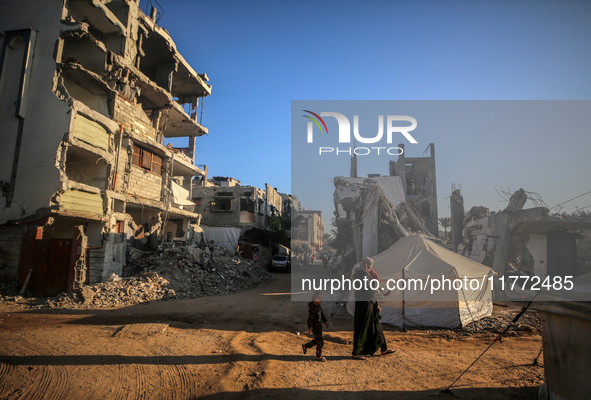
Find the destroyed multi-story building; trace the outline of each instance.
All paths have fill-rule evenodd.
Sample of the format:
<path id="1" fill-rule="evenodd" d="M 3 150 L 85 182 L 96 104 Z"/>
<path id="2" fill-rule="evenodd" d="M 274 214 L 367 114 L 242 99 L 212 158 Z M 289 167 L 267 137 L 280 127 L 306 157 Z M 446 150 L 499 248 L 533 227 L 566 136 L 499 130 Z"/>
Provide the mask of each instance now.
<path id="1" fill-rule="evenodd" d="M 387 249 L 400 238 L 408 236 L 409 232 L 420 232 L 433 238 L 438 236 L 436 177 L 434 144 L 430 143 L 429 148 L 431 153 L 429 157 L 405 157 L 403 144 L 398 144 L 402 151 L 397 161 L 389 161 L 389 177 L 378 174 L 369 174 L 367 178 L 357 177 L 357 156 L 351 157 L 351 177 L 334 177 L 334 189 L 335 221 L 338 231 L 345 232 L 351 230 L 352 240 L 357 262 L 367 256 L 371 257 Z"/>
<path id="2" fill-rule="evenodd" d="M 396 161 L 389 161 L 390 176 L 400 176 L 405 190 L 406 201 L 412 204 L 419 212 L 425 223 L 426 228 L 435 236 L 439 237 L 439 228 L 437 202 L 436 168 L 435 159 L 435 147 L 432 142 L 428 148 L 431 151 L 429 157 L 406 157 L 404 150 L 404 144 L 397 145 L 402 149 L 402 153 Z"/>
<path id="3" fill-rule="evenodd" d="M 193 188 L 192 199 L 196 207 L 195 211 L 202 216 L 201 225 L 208 240 L 230 250 L 235 250 L 241 236 L 247 231 L 266 231 L 266 218 L 281 216 L 283 208 L 283 199 L 276 189 L 265 183 L 265 190 L 252 186 L 242 186 L 240 181 L 230 177 L 214 177 Z"/>
<path id="4" fill-rule="evenodd" d="M 196 167 L 194 158 L 196 138 L 209 132 L 197 120 L 199 102 L 212 93 L 207 75 L 197 73 L 178 51 L 168 32 L 156 24 L 155 9 L 149 17 L 140 10 L 139 0 L 84 0 L 5 2 L 0 3 L 0 116 L 3 145 L 0 149 L 0 176 L 2 188 L 0 243 L 3 255 L 8 254 L 14 261 L 3 263 L 5 277 L 14 278 L 17 274 L 21 286 L 30 279 L 28 288 L 38 294 L 53 295 L 104 279 L 114 273 L 121 273 L 127 243 L 142 248 L 154 246 L 167 237 L 187 237 L 200 220 L 191 199 L 193 177 L 206 175 L 206 169 Z M 178 149 L 166 144 L 170 138 L 181 138 L 187 145 Z"/>

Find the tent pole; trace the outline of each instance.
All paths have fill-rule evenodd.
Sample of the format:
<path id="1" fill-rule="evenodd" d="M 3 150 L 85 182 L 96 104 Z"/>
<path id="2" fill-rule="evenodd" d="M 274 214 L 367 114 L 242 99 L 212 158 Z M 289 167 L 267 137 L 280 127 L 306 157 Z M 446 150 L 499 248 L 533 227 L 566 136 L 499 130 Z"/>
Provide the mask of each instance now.
<path id="1" fill-rule="evenodd" d="M 465 293 L 463 288 L 463 286 L 461 290 L 464 298 L 465 304 L 466 302 L 466 307 L 473 322 L 477 330 L 478 326 L 477 323 L 474 318 L 470 309 L 467 298 L 466 299 Z M 462 325 L 461 313 L 460 312 L 459 303 L 458 305 L 458 316 L 460 321 L 460 325 Z"/>
<path id="2" fill-rule="evenodd" d="M 405 310 L 405 291 L 403 288 L 402 295 L 402 311 L 403 327 L 403 331 L 406 331 L 406 327 Z M 405 280 L 404 269 L 403 267 L 402 272 L 402 276 L 403 280 Z"/>

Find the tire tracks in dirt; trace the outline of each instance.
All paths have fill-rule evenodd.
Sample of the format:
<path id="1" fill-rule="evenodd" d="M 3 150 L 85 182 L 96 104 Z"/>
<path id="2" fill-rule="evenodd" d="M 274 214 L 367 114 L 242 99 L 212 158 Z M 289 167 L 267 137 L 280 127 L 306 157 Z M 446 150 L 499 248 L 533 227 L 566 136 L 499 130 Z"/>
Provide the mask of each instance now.
<path id="1" fill-rule="evenodd" d="M 115 394 L 115 400 L 146 400 L 147 392 L 148 389 L 145 377 L 149 376 L 145 366 L 139 363 L 133 363 L 131 364 L 120 364 L 118 371 L 118 379 L 119 383 L 117 392 Z M 147 355 L 139 351 L 132 350 L 130 354 L 126 354 L 127 356 L 138 357 L 144 357 Z M 130 383 L 130 379 L 126 379 L 127 376 L 132 377 L 133 381 Z"/>
<path id="2" fill-rule="evenodd" d="M 1 391 L 3 381 L 10 371 L 11 367 L 10 366 L 10 360 L 8 356 L 4 352 L 0 351 L 0 389 Z"/>
<path id="3" fill-rule="evenodd" d="M 31 400 L 40 399 L 39 395 L 42 394 L 44 400 L 59 400 L 67 398 L 66 393 L 68 389 L 69 377 L 66 368 L 59 361 L 59 356 L 53 355 L 28 346 L 19 345 L 16 352 L 22 352 L 34 357 L 38 357 L 39 361 L 37 366 L 40 372 L 28 387 L 17 388 L 11 393 L 4 398 L 8 400 Z"/>
<path id="4" fill-rule="evenodd" d="M 186 366 L 178 363 L 175 359 L 179 357 L 170 355 L 169 349 L 166 349 L 168 354 L 158 350 L 152 351 L 152 354 L 162 360 L 162 363 L 158 365 L 159 375 L 164 378 L 161 384 L 161 388 L 170 388 L 170 392 L 165 393 L 166 398 L 190 398 L 195 395 L 196 389 L 194 381 Z"/>

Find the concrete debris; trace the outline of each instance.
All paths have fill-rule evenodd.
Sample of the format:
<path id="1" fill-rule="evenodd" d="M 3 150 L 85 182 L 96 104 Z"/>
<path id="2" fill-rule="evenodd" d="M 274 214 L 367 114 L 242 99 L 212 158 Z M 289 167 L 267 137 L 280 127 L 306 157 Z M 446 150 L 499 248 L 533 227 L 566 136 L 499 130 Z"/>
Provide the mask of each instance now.
<path id="1" fill-rule="evenodd" d="M 83 301 L 84 306 L 92 303 L 96 292 L 89 287 L 87 285 L 80 290 L 80 295 Z"/>
<path id="2" fill-rule="evenodd" d="M 157 252 L 145 253 L 143 258 L 130 261 L 124 269 L 124 277 L 122 278 L 114 274 L 105 282 L 87 286 L 75 292 L 67 294 L 63 293 L 53 298 L 47 299 L 44 304 L 34 306 L 41 308 L 92 308 L 115 307 L 173 299 L 186 299 L 217 295 L 226 295 L 255 287 L 272 280 L 272 275 L 251 260 L 234 255 L 226 249 L 218 247 L 202 248 L 179 246 L 165 244 Z M 6 301 L 16 301 L 12 296 L 0 299 Z"/>
<path id="3" fill-rule="evenodd" d="M 512 311 L 499 309 L 495 306 L 492 316 L 488 316 L 481 319 L 462 328 L 463 331 L 470 332 L 484 332 L 499 333 L 503 331 L 516 315 L 518 311 Z M 512 324 L 508 331 L 508 336 L 513 335 L 510 333 L 520 331 L 541 334 L 541 320 L 538 311 L 528 311 L 522 315 L 516 323 Z"/>
<path id="4" fill-rule="evenodd" d="M 465 226 L 468 222 L 486 217 L 490 215 L 490 213 L 489 209 L 483 206 L 473 206 L 465 215 L 463 222 Z"/>
<path id="5" fill-rule="evenodd" d="M 61 294 L 54 298 L 47 299 L 45 303 L 38 307 L 43 308 L 93 308 L 114 307 L 123 306 L 156 301 L 166 300 L 176 298 L 176 292 L 172 289 L 167 287 L 169 281 L 159 276 L 154 277 L 130 277 L 125 279 L 114 280 L 110 282 L 99 283 L 92 286 L 86 286 L 78 292 L 66 294 Z"/>
<path id="6" fill-rule="evenodd" d="M 524 209 L 523 208 L 528 198 L 526 192 L 521 188 L 513 194 L 510 198 L 509 203 L 505 210 L 506 211 L 511 211 Z"/>

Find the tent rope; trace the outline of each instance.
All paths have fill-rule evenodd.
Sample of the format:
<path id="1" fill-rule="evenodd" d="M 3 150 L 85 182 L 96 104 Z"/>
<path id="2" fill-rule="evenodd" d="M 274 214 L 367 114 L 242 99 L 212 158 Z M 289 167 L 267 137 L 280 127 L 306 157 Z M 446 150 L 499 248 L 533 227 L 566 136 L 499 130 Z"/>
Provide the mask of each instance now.
<path id="1" fill-rule="evenodd" d="M 533 364 L 534 365 L 539 365 L 538 360 L 542 353 L 544 348 L 544 347 L 543 343 L 536 358 L 534 359 Z"/>
<path id="2" fill-rule="evenodd" d="M 500 341 L 502 337 L 509 329 L 512 325 L 518 321 L 521 316 L 525 313 L 535 299 L 535 297 L 526 305 L 522 309 L 513 319 L 506 327 L 494 340 L 466 369 L 445 389 L 441 392 L 447 393 L 451 393 L 451 388 L 481 357 L 493 346 L 495 342 Z"/>

